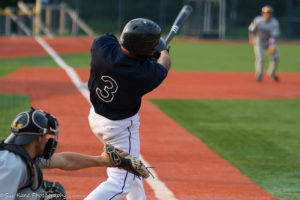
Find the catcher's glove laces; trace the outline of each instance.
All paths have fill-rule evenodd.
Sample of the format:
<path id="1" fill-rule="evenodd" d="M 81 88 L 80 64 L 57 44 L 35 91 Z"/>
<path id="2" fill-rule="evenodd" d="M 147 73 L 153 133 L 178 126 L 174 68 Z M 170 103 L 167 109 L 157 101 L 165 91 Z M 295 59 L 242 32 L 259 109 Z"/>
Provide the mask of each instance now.
<path id="1" fill-rule="evenodd" d="M 109 158 L 111 163 L 114 167 L 118 167 L 127 171 L 137 176 L 141 176 L 146 179 L 147 178 L 151 175 L 153 177 L 154 177 L 148 168 L 154 168 L 152 167 L 146 167 L 142 161 L 138 158 L 128 155 L 124 157 L 123 157 L 119 154 L 123 152 L 110 144 L 105 144 L 104 149 Z"/>
<path id="2" fill-rule="evenodd" d="M 150 168 L 156 168 L 154 167 L 146 167 L 146 169 L 148 172 L 152 177 L 152 178 L 156 178 L 154 176 L 149 169 Z"/>

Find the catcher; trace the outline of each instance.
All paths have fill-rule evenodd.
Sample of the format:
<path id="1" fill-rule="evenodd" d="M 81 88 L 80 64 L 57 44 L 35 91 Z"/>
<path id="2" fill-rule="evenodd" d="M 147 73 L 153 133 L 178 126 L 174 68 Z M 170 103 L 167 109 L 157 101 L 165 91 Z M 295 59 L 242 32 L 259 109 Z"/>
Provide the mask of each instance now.
<path id="1" fill-rule="evenodd" d="M 273 17 L 273 8 L 267 5 L 262 8 L 262 15 L 255 18 L 251 23 L 249 27 L 249 43 L 254 46 L 254 50 L 256 59 L 255 63 L 256 75 L 256 81 L 261 82 L 263 78 L 264 53 L 266 49 L 266 55 L 270 57 L 270 65 L 268 71 L 268 75 L 274 79 L 274 81 L 278 82 L 279 78 L 276 73 L 277 68 L 279 61 L 279 54 L 278 49 L 276 43 L 276 39 L 280 34 L 278 21 Z"/>
<path id="2" fill-rule="evenodd" d="M 44 180 L 40 168 L 50 169 L 51 168 L 58 168 L 64 170 L 77 170 L 85 168 L 101 166 L 110 167 L 114 166 L 123 168 L 139 176 L 148 177 L 148 171 L 140 160 L 132 157 L 127 153 L 119 151 L 110 145 L 105 146 L 109 153 L 103 152 L 101 156 L 91 156 L 70 152 L 66 152 L 54 154 L 58 143 L 58 122 L 54 116 L 43 111 L 32 108 L 30 110 L 23 112 L 16 116 L 12 123 L 11 128 L 12 133 L 6 140 L 1 142 L 0 147 L 0 200 L 17 199 L 37 199 L 41 200 L 48 199 L 58 200 L 62 199 L 66 199 L 66 192 L 61 184 Z"/>

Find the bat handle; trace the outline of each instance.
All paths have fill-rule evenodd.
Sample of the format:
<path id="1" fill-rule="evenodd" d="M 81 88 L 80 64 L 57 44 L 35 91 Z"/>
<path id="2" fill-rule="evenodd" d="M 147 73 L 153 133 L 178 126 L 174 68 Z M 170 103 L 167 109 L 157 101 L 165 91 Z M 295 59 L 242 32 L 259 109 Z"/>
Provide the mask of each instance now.
<path id="1" fill-rule="evenodd" d="M 170 32 L 167 37 L 165 41 L 166 41 L 166 45 L 168 45 L 171 40 L 175 34 L 176 34 L 179 29 L 179 27 L 175 25 L 173 25 Z"/>

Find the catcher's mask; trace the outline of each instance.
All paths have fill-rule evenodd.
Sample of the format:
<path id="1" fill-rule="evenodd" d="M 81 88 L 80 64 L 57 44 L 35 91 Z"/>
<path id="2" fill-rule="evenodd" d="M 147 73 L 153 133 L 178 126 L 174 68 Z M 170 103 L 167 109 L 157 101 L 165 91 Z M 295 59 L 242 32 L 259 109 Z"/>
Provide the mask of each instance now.
<path id="1" fill-rule="evenodd" d="M 57 147 L 58 140 L 57 139 L 59 131 L 58 126 L 58 122 L 54 116 L 41 110 L 36 110 L 32 108 L 28 111 L 22 112 L 16 116 L 11 125 L 11 130 L 12 132 L 8 138 L 4 142 L 8 144 L 23 145 L 28 144 L 34 141 L 40 136 L 47 135 L 51 136 L 46 144 L 43 154 L 44 159 L 49 159 L 54 153 Z"/>
<path id="2" fill-rule="evenodd" d="M 160 26 L 151 20 L 144 18 L 137 18 L 128 22 L 125 26 L 122 32 L 120 39 L 120 44 L 126 49 L 133 55 L 142 58 L 152 57 L 155 51 L 155 49 L 154 49 L 158 44 L 160 40 L 161 33 L 161 29 Z"/>

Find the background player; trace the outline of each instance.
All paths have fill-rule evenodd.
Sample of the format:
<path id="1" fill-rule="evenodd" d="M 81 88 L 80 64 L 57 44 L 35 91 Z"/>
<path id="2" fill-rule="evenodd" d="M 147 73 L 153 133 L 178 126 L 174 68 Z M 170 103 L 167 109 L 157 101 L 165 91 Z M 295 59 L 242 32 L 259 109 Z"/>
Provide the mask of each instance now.
<path id="1" fill-rule="evenodd" d="M 254 46 L 254 50 L 256 59 L 255 63 L 256 79 L 257 82 L 261 82 L 263 77 L 264 51 L 268 49 L 268 54 L 270 57 L 270 63 L 268 71 L 268 75 L 272 77 L 275 81 L 279 81 L 276 71 L 278 65 L 279 59 L 279 54 L 278 49 L 276 45 L 276 39 L 279 35 L 280 31 L 279 30 L 279 24 L 277 20 L 273 16 L 273 8 L 267 5 L 262 8 L 262 15 L 255 18 L 251 23 L 249 27 L 249 43 Z"/>
<path id="2" fill-rule="evenodd" d="M 163 50 L 159 52 L 160 56 L 156 62 L 154 57 L 155 49 L 159 42 L 161 34 L 161 28 L 154 22 L 148 19 L 139 18 L 131 20 L 127 23 L 122 32 L 119 43 L 118 39 L 112 34 L 107 34 L 94 40 L 91 50 L 91 65 L 90 76 L 88 84 L 90 92 L 90 100 L 92 104 L 89 116 L 89 122 L 92 130 L 97 137 L 104 143 L 110 143 L 117 148 L 129 153 L 135 157 L 139 157 L 140 151 L 139 126 L 140 125 L 138 112 L 140 108 L 142 96 L 156 88 L 166 77 L 171 64 L 170 57 L 167 50 Z M 106 182 L 101 184 L 91 193 L 85 198 L 89 200 L 92 199 L 115 200 L 124 198 L 127 194 L 127 199 L 134 200 L 142 200 L 146 198 L 141 178 L 136 177 L 132 174 L 117 168 L 108 168 L 107 172 L 109 177 Z"/>

